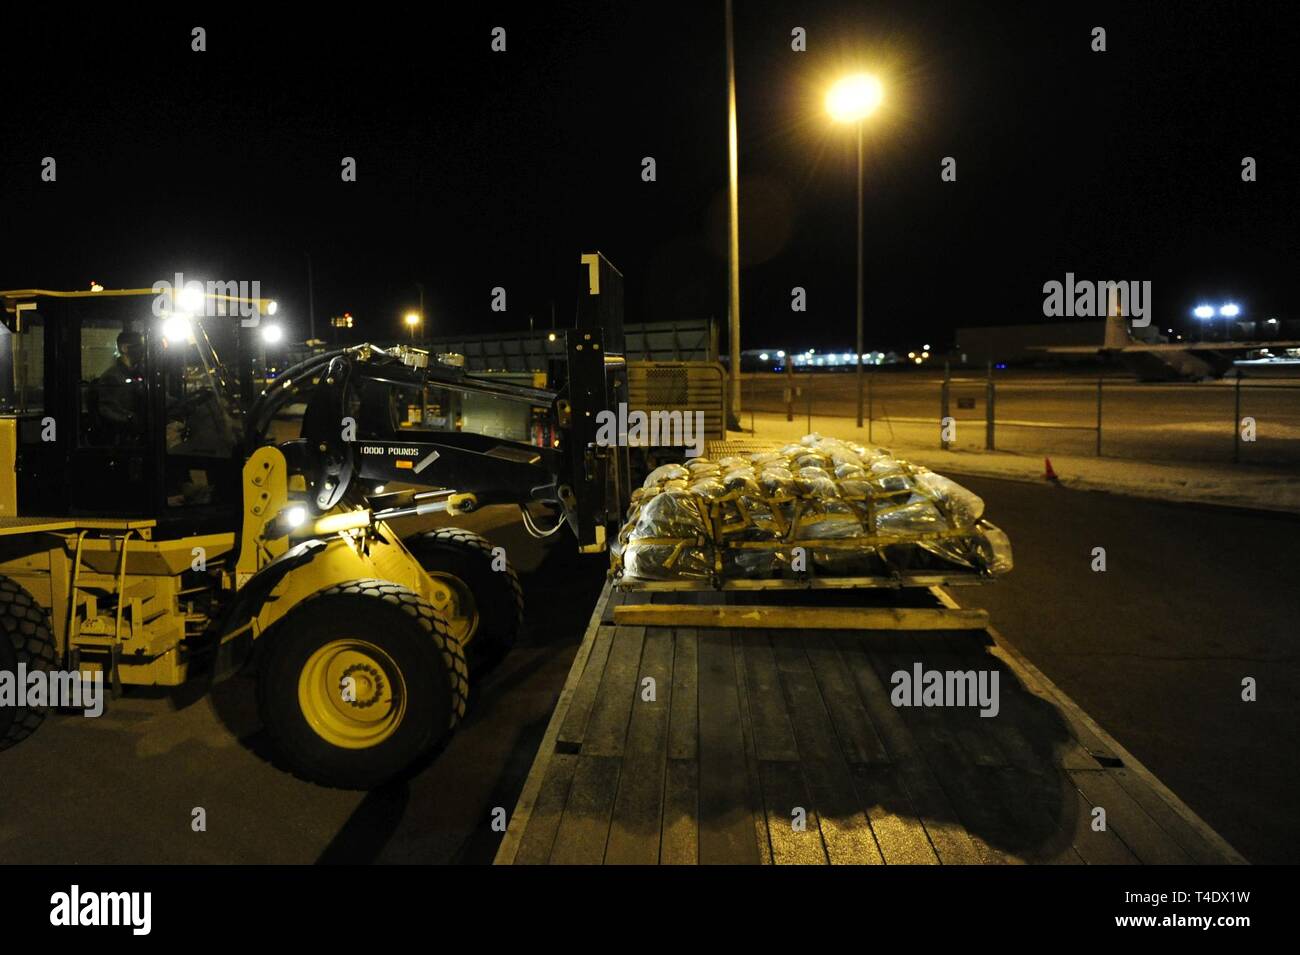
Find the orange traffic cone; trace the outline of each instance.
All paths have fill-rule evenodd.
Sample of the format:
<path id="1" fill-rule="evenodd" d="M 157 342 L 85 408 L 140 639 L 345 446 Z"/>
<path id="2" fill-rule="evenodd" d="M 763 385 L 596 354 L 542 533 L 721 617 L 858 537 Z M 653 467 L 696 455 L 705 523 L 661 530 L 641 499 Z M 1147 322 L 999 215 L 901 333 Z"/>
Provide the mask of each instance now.
<path id="1" fill-rule="evenodd" d="M 1054 483 L 1059 483 L 1059 479 L 1052 466 L 1050 459 L 1051 458 L 1045 457 L 1045 479 Z"/>

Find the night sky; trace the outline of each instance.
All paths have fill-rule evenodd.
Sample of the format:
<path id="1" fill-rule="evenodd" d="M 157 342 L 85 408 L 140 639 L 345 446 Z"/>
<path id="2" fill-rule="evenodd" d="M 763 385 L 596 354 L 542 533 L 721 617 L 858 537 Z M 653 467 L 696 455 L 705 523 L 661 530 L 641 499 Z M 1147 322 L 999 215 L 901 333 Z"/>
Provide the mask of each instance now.
<path id="1" fill-rule="evenodd" d="M 726 134 L 723 6 L 705 2 L 429 6 L 421 17 L 382 20 L 363 7 L 320 7 L 282 20 L 264 12 L 154 17 L 132 12 L 25 19 L 4 13 L 1 287 L 145 287 L 180 270 L 189 278 L 261 281 L 263 293 L 279 299 L 294 338 L 306 336 L 308 253 L 315 269 L 317 326 L 348 309 L 367 338 L 393 338 L 422 281 L 433 332 L 506 331 L 573 319 L 579 253 L 600 248 L 626 275 L 628 321 L 726 317 Z M 957 326 L 1042 320 L 1042 284 L 1072 271 L 1082 278 L 1153 281 L 1156 323 L 1189 327 L 1188 309 L 1200 299 L 1240 301 L 1248 317 L 1300 318 L 1295 292 L 1300 161 L 1292 148 L 1299 39 L 1293 5 L 1166 3 L 736 3 L 741 183 L 742 312 L 745 347 L 849 347 L 854 326 L 855 134 L 829 122 L 822 101 L 830 80 L 857 67 L 878 73 L 886 87 L 886 106 L 867 122 L 867 347 L 946 339 Z M 790 313 L 791 287 L 807 288 L 808 313 Z M 207 53 L 190 51 L 190 27 L 207 27 Z M 357 158 L 358 182 L 340 181 L 341 157 Z M 507 288 L 508 312 L 490 311 L 491 287 Z M 41 157 L 57 159 L 57 183 L 40 182 Z M 956 157 L 958 182 L 940 182 L 940 160 Z M 1242 156 L 1258 160 L 1258 182 L 1241 182 Z M 507 53 L 490 51 L 492 27 L 507 28 Z M 1090 51 L 1092 27 L 1107 28 L 1107 53 Z M 807 28 L 808 52 L 790 51 L 793 27 Z M 656 158 L 658 181 L 641 181 L 642 157 Z"/>

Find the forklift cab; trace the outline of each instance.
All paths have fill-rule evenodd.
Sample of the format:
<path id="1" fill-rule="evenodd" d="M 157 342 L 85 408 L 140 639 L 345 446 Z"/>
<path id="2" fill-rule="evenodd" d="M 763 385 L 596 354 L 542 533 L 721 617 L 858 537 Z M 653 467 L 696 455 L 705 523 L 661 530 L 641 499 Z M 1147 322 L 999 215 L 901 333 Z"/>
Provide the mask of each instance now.
<path id="1" fill-rule="evenodd" d="M 221 361 L 222 353 L 238 356 L 240 323 L 234 316 L 198 317 L 155 306 L 159 296 L 150 289 L 127 292 L 74 293 L 4 292 L 3 328 L 0 332 L 0 434 L 0 449 L 12 454 L 16 488 L 10 514 L 153 519 L 162 537 L 229 528 L 240 514 L 240 475 L 243 423 L 235 385 Z"/>

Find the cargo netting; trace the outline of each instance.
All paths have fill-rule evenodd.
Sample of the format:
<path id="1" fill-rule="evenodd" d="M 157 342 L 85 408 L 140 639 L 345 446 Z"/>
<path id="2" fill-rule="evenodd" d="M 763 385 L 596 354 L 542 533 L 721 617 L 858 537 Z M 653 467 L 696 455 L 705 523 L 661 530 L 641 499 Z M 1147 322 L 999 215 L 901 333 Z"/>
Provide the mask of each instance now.
<path id="1" fill-rule="evenodd" d="M 610 553 L 615 576 L 644 580 L 792 579 L 811 575 L 851 577 L 891 577 L 952 571 L 989 578 L 1003 575 L 1012 568 L 1011 546 L 1005 534 L 983 518 L 983 499 L 949 479 L 878 449 L 813 433 L 794 444 L 711 460 L 699 458 L 656 468 L 633 494 L 627 521 Z"/>

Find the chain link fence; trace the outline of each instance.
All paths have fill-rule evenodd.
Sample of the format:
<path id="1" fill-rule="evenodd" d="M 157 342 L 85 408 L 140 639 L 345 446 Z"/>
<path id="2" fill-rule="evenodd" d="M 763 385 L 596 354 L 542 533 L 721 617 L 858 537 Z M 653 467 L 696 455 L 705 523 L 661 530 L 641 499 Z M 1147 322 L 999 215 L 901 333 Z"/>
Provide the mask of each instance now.
<path id="1" fill-rule="evenodd" d="M 912 371 L 864 370 L 862 388 L 862 436 L 869 443 L 892 445 L 1158 460 L 1280 465 L 1300 465 L 1300 380 L 1234 377 L 1202 382 L 1139 382 L 1130 377 L 1060 373 L 992 371 L 983 375 L 926 369 Z M 742 376 L 742 427 L 753 429 L 753 415 L 781 415 L 790 421 L 804 419 L 810 431 L 815 417 L 844 418 L 854 428 L 858 413 L 857 375 L 849 372 L 802 372 L 795 374 L 749 374 Z"/>

